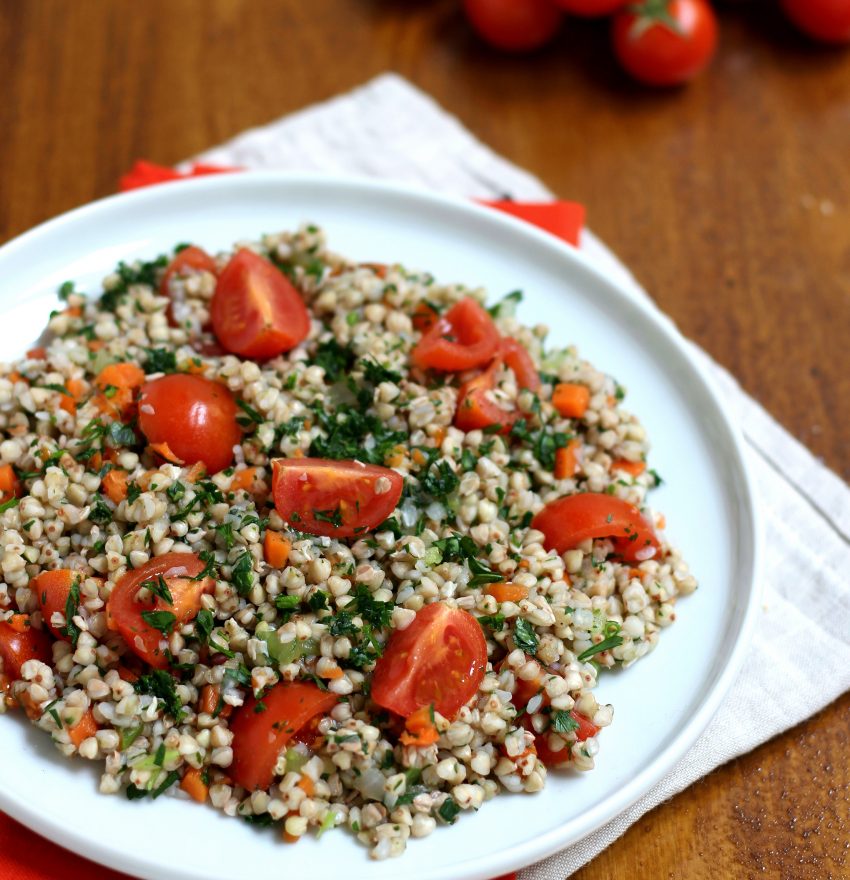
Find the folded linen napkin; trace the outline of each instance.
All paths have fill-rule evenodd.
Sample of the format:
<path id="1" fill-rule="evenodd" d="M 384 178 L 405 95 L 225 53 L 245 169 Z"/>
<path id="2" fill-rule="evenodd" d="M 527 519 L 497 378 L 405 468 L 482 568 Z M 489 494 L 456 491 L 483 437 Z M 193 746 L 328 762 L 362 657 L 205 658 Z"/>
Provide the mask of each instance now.
<path id="1" fill-rule="evenodd" d="M 740 389 L 732 377 L 695 346 L 694 352 L 719 383 L 736 422 L 742 426 L 759 494 L 765 534 L 764 599 L 751 649 L 738 679 L 703 736 L 665 779 L 618 817 L 578 843 L 520 873 L 520 880 L 562 880 L 603 850 L 643 814 L 721 764 L 745 752 L 816 712 L 850 687 L 850 585 L 842 575 L 850 562 L 850 488 L 821 464 Z M 536 178 L 492 152 L 425 95 L 396 75 L 385 75 L 350 93 L 248 132 L 195 158 L 200 165 L 336 172 L 390 179 L 427 186 L 438 191 L 490 200 L 508 197 L 524 201 L 547 201 L 553 196 Z M 68 861 L 37 864 L 21 853 L 4 865 L 3 840 L 22 842 L 23 829 L 0 815 L 0 875 L 17 880 L 46 880 L 57 875 L 48 864 L 63 864 L 63 876 L 120 877 L 112 872 L 91 874 L 82 860 L 71 874 Z M 581 250 L 620 278 L 634 297 L 648 297 L 620 262 L 587 230 L 581 236 Z M 38 859 L 49 847 L 41 843 Z"/>

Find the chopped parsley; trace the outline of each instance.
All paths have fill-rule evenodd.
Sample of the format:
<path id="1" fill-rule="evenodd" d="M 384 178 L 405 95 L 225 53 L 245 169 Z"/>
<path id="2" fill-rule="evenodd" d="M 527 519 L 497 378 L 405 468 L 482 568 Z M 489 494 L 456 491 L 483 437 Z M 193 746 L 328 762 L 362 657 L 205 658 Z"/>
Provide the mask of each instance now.
<path id="1" fill-rule="evenodd" d="M 532 624 L 527 620 L 523 618 L 518 618 L 515 623 L 514 636 L 514 641 L 519 649 L 532 656 L 536 654 L 539 643 L 539 638 Z"/>
<path id="2" fill-rule="evenodd" d="M 164 636 L 168 636 L 173 630 L 176 622 L 176 616 L 172 612 L 156 610 L 157 611 L 141 611 L 141 618 L 152 627 L 160 631 Z"/>
<path id="3" fill-rule="evenodd" d="M 460 812 L 460 807 L 451 797 L 447 797 L 446 799 L 437 810 L 438 815 L 446 824 L 453 824 L 457 816 Z"/>
<path id="4" fill-rule="evenodd" d="M 243 427 L 249 427 L 253 424 L 262 424 L 265 420 L 264 416 L 253 407 L 241 399 L 236 399 L 237 406 L 245 413 L 245 416 L 240 416 L 235 420 Z"/>
<path id="5" fill-rule="evenodd" d="M 113 518 L 113 510 L 106 504 L 105 500 L 101 495 L 97 495 L 89 513 L 89 519 L 94 522 L 100 525 L 105 525 L 111 522 Z"/>
<path id="6" fill-rule="evenodd" d="M 579 724 L 569 711 L 559 710 L 553 710 L 551 714 L 551 726 L 554 731 L 561 734 L 569 734 L 579 729 Z"/>
<path id="7" fill-rule="evenodd" d="M 399 372 L 392 370 L 381 364 L 375 358 L 365 358 L 360 361 L 360 365 L 363 369 L 365 380 L 374 385 L 378 385 L 383 382 L 388 382 L 397 384 L 402 381 L 402 376 Z"/>
<path id="8" fill-rule="evenodd" d="M 173 605 L 173 598 L 165 580 L 162 575 L 158 575 L 156 580 L 151 579 L 143 582 L 139 587 L 146 588 L 154 595 L 160 598 L 167 603 Z"/>
<path id="9" fill-rule="evenodd" d="M 332 338 L 317 345 L 316 353 L 311 361 L 312 364 L 323 368 L 327 381 L 332 384 L 349 372 L 356 360 L 356 356 L 350 346 L 341 346 L 336 339 Z"/>
<path id="10" fill-rule="evenodd" d="M 204 643 L 208 642 L 211 633 L 215 623 L 213 613 L 204 607 L 199 611 L 195 621 L 195 632 L 197 637 L 200 642 Z"/>
<path id="11" fill-rule="evenodd" d="M 177 368 L 176 357 L 174 352 L 163 348 L 146 348 L 145 372 L 149 374 L 152 373 L 171 373 L 175 372 Z"/>
<path id="12" fill-rule="evenodd" d="M 526 419 L 519 419 L 513 426 L 510 433 L 511 438 L 527 444 L 543 468 L 550 471 L 554 470 L 556 453 L 558 449 L 566 446 L 572 436 L 562 432 L 550 432 L 544 427 L 537 430 L 529 430 Z"/>
<path id="13" fill-rule="evenodd" d="M 154 696 L 161 702 L 166 712 L 172 716 L 178 724 L 182 721 L 186 713 L 176 692 L 176 681 L 166 670 L 154 669 L 138 678 L 133 686 L 136 693 Z"/>
<path id="14" fill-rule="evenodd" d="M 68 597 L 67 597 L 64 611 L 66 623 L 62 629 L 62 633 L 68 637 L 75 648 L 77 645 L 81 631 L 79 627 L 74 623 L 73 619 L 78 613 L 80 601 L 80 582 L 79 578 L 75 578 L 70 588 Z"/>
<path id="15" fill-rule="evenodd" d="M 231 579 L 239 595 L 244 597 L 248 595 L 254 585 L 253 566 L 253 559 L 248 551 L 244 551 L 232 566 L 231 571 Z"/>
<path id="16" fill-rule="evenodd" d="M 513 315 L 516 307 L 523 299 L 523 294 L 522 290 L 514 290 L 506 295 L 498 302 L 487 309 L 490 315 L 495 318 L 509 316 Z"/>
<path id="17" fill-rule="evenodd" d="M 493 631 L 497 632 L 503 630 L 505 623 L 504 615 L 500 614 L 493 615 L 485 615 L 477 618 L 479 623 L 482 627 L 486 627 Z"/>

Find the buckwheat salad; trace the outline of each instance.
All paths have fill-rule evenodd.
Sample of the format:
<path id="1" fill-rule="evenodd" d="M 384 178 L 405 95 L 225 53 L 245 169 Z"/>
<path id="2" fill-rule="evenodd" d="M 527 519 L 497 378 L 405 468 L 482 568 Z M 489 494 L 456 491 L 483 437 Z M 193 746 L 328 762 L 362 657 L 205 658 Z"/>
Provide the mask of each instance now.
<path id="1" fill-rule="evenodd" d="M 307 225 L 214 255 L 185 244 L 151 262 L 121 263 L 96 295 L 64 283 L 42 345 L 0 371 L 0 530 L 3 546 L 0 591 L 0 712 L 25 715 L 65 754 L 101 763 L 100 792 L 135 799 L 192 798 L 259 826 L 274 826 L 286 841 L 347 826 L 377 860 L 402 854 L 410 837 L 423 837 L 501 793 L 538 793 L 551 773 L 591 769 L 613 710 L 594 695 L 602 670 L 629 666 L 652 650 L 696 581 L 663 534 L 664 517 L 646 508 L 647 493 L 661 481 L 648 465 L 646 432 L 621 405 L 625 390 L 570 349 L 545 348 L 546 328 L 517 321 L 518 291 L 485 308 L 485 291 L 447 283 L 399 265 L 357 264 L 328 251 L 321 229 Z"/>

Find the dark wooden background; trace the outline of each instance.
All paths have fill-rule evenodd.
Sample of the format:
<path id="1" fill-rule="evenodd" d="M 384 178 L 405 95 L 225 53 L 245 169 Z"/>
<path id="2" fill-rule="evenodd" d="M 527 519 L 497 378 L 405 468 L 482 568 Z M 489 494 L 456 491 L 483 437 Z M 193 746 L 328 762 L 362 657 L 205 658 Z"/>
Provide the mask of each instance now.
<path id="1" fill-rule="evenodd" d="M 557 194 L 586 203 L 591 227 L 620 254 L 684 333 L 710 351 L 783 424 L 846 479 L 850 474 L 850 51 L 812 46 L 786 25 L 772 3 L 730 3 L 722 8 L 722 47 L 710 73 L 684 90 L 648 93 L 621 76 L 610 56 L 604 25 L 570 22 L 554 45 L 531 57 L 510 58 L 485 49 L 467 31 L 456 0 L 0 0 L 0 242 L 57 213 L 114 191 L 118 177 L 138 156 L 170 164 L 246 129 L 350 88 L 387 69 L 397 70 L 425 89 L 495 149 L 539 175 Z M 846 696 L 812 720 L 719 770 L 647 816 L 577 876 L 582 880 L 628 877 L 669 878 L 748 877 L 819 878 L 850 876 L 850 697 Z"/>

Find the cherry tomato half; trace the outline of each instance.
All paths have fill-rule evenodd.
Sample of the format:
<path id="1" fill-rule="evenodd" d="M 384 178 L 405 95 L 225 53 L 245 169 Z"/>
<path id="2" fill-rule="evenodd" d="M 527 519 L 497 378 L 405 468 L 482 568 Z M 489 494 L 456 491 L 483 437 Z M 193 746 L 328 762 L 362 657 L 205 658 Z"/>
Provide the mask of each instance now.
<path id="1" fill-rule="evenodd" d="M 173 615 L 169 632 L 193 620 L 201 609 L 201 596 L 213 588 L 214 580 L 210 577 L 196 579 L 205 568 L 205 564 L 196 554 L 172 552 L 154 558 L 140 568 L 127 571 L 116 584 L 107 602 L 107 618 L 110 628 L 118 631 L 130 649 L 151 666 L 162 669 L 167 667 L 169 661 L 161 645 L 167 634 L 152 625 L 143 615 L 152 612 L 163 612 Z M 152 593 L 150 600 L 145 602 L 137 601 L 137 593 L 147 582 L 159 586 L 160 577 L 164 581 L 172 600 Z M 169 618 L 160 615 L 160 622 L 167 623 Z"/>
<path id="2" fill-rule="evenodd" d="M 74 580 L 82 582 L 82 577 L 79 572 L 75 572 L 69 569 L 59 569 L 51 571 L 43 571 L 33 578 L 30 584 L 31 590 L 35 593 L 42 615 L 44 623 L 57 639 L 68 639 L 63 627 L 56 627 L 50 622 L 54 613 L 58 612 L 65 616 L 66 606 Z"/>
<path id="3" fill-rule="evenodd" d="M 569 14 L 585 17 L 599 17 L 609 15 L 622 8 L 630 0 L 552 0 L 555 4 Z"/>
<path id="4" fill-rule="evenodd" d="M 9 678 L 13 680 L 20 679 L 22 665 L 29 660 L 36 659 L 48 664 L 52 663 L 52 643 L 50 637 L 44 630 L 36 629 L 31 626 L 24 626 L 23 631 L 19 631 L 5 621 L 0 623 L 0 660 L 2 660 L 2 672 Z M 28 623 L 28 616 L 21 615 Z"/>
<path id="5" fill-rule="evenodd" d="M 502 338 L 500 345 L 500 356 L 515 375 L 518 386 L 522 389 L 528 389 L 535 392 L 539 390 L 541 383 L 538 372 L 530 355 L 525 347 L 512 338 Z"/>
<path id="6" fill-rule="evenodd" d="M 177 463 L 188 464 L 203 462 L 211 474 L 228 467 L 233 459 L 233 447 L 240 443 L 242 435 L 236 420 L 238 409 L 232 394 L 223 384 L 199 376 L 175 373 L 146 383 L 142 388 L 139 404 L 139 426 L 151 445 L 166 444 Z"/>
<path id="7" fill-rule="evenodd" d="M 279 682 L 261 697 L 264 709 L 258 711 L 259 702 L 252 694 L 234 714 L 230 722 L 230 729 L 233 734 L 233 761 L 228 771 L 229 776 L 238 784 L 251 791 L 268 789 L 274 779 L 274 768 L 281 750 L 296 734 L 316 716 L 328 713 L 339 700 L 335 694 L 323 691 L 311 682 Z"/>
<path id="8" fill-rule="evenodd" d="M 411 359 L 416 366 L 447 372 L 457 372 L 485 365 L 498 353 L 500 341 L 499 333 L 489 314 L 473 299 L 468 297 L 459 301 L 444 315 L 439 318 L 422 337 L 411 353 Z"/>
<path id="9" fill-rule="evenodd" d="M 297 458 L 273 460 L 273 495 L 276 510 L 284 520 L 295 528 L 308 534 L 337 537 L 361 536 L 381 523 L 392 513 L 399 501 L 404 483 L 403 477 L 395 471 L 384 467 L 356 462 L 313 458 Z"/>
<path id="10" fill-rule="evenodd" d="M 621 64 L 633 77 L 649 85 L 666 86 L 681 84 L 693 78 L 707 66 L 716 49 L 718 28 L 716 16 L 707 0 L 643 0 L 617 13 L 613 20 L 612 35 L 614 50 Z"/>
<path id="11" fill-rule="evenodd" d="M 602 493 L 582 493 L 561 498 L 546 505 L 532 520 L 531 527 L 544 533 L 546 548 L 561 554 L 589 538 L 601 538 L 608 537 L 613 539 L 616 553 L 628 562 L 640 562 L 653 558 L 659 550 L 659 542 L 652 526 L 636 507 L 618 498 Z"/>
<path id="12" fill-rule="evenodd" d="M 406 718 L 421 707 L 431 705 L 443 716 L 451 718 L 475 695 L 483 678 L 487 661 L 487 645 L 480 625 L 472 615 L 461 609 L 452 609 L 439 601 L 421 609 L 409 626 L 392 634 L 374 670 L 371 695 L 375 703 Z"/>
<path id="13" fill-rule="evenodd" d="M 552 39 L 560 26 L 562 13 L 550 0 L 464 0 L 464 9 L 469 22 L 482 39 L 496 48 L 513 52 L 524 52 L 536 49 L 544 45 Z"/>
<path id="14" fill-rule="evenodd" d="M 850 41 L 850 2 L 846 0 L 781 0 L 782 7 L 788 17 L 798 28 L 811 37 L 821 41 L 833 43 L 842 43 Z"/>
<path id="15" fill-rule="evenodd" d="M 491 428 L 496 425 L 502 425 L 498 432 L 504 434 L 509 432 L 519 415 L 518 410 L 505 410 L 492 399 L 492 393 L 496 386 L 496 377 L 503 365 L 502 358 L 496 358 L 486 370 L 464 383 L 459 389 L 458 402 L 453 425 L 466 432 L 478 429 Z"/>
<path id="16" fill-rule="evenodd" d="M 244 247 L 232 257 L 220 275 L 210 307 L 213 330 L 221 345 L 228 351 L 244 358 L 266 360 L 292 349 L 308 335 L 310 328 L 310 318 L 304 302 L 296 289 L 283 273 L 270 262 Z"/>

